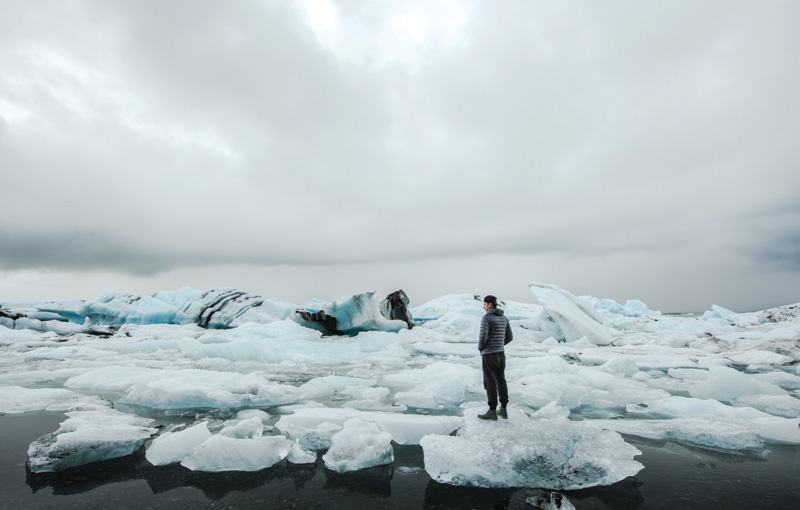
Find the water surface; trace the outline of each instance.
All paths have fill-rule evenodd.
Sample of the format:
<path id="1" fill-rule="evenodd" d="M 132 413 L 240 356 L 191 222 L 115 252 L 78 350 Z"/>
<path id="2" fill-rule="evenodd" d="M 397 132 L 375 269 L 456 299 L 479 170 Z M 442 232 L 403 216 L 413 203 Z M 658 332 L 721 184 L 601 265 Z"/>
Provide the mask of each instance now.
<path id="1" fill-rule="evenodd" d="M 320 457 L 315 465 L 297 466 L 284 461 L 271 468 L 257 472 L 196 473 L 177 465 L 156 467 L 146 461 L 142 450 L 128 457 L 93 464 L 54 474 L 29 474 L 25 466 L 27 446 L 35 439 L 56 429 L 65 416 L 59 412 L 0 416 L 0 426 L 3 436 L 0 446 L 0 509 L 112 509 L 117 510 L 152 508 L 188 509 L 219 508 L 379 509 L 383 508 L 464 509 L 533 509 L 524 500 L 543 491 L 532 489 L 486 489 L 451 486 L 434 482 L 423 469 L 423 456 L 421 447 L 395 445 L 394 465 L 343 474 L 326 469 Z M 800 447 L 773 445 L 764 457 L 734 455 L 687 448 L 671 443 L 651 442 L 625 438 L 644 453 L 636 459 L 646 466 L 640 473 L 611 486 L 564 492 L 577 509 L 724 509 L 797 508 L 800 494 Z"/>

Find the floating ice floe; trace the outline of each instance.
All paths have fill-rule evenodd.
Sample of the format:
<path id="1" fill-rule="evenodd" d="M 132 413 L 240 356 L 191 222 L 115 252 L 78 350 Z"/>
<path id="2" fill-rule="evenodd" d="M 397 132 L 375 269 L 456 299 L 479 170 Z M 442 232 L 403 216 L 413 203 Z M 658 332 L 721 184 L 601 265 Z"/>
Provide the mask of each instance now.
<path id="1" fill-rule="evenodd" d="M 619 419 L 605 420 L 593 420 L 588 423 L 595 426 L 625 434 L 650 439 L 668 441 L 715 450 L 730 451 L 735 453 L 754 452 L 761 452 L 764 447 L 764 442 L 758 434 L 758 428 L 755 424 L 740 420 L 736 421 L 722 418 L 677 418 L 664 420 L 623 420 Z"/>
<path id="2" fill-rule="evenodd" d="M 720 366 L 711 366 L 709 370 L 709 375 L 707 379 L 698 382 L 688 391 L 693 398 L 712 399 L 729 402 L 743 396 L 760 395 L 784 395 L 788 393 L 779 387 L 769 383 L 760 381 L 747 374 L 728 367 Z"/>
<path id="3" fill-rule="evenodd" d="M 28 448 L 28 467 L 34 473 L 60 471 L 68 468 L 105 460 L 126 456 L 137 450 L 149 438 L 158 430 L 149 426 L 154 421 L 133 415 L 122 413 L 106 407 L 97 407 L 93 409 L 67 412 L 68 419 L 61 423 L 59 429 L 36 440 Z"/>
<path id="4" fill-rule="evenodd" d="M 345 422 L 342 430 L 338 432 L 332 437 L 331 446 L 322 458 L 328 468 L 338 472 L 348 472 L 391 463 L 394 459 L 393 449 L 391 443 L 392 435 L 380 429 L 374 422 L 370 422 L 358 417 L 354 417 Z"/>
<path id="5" fill-rule="evenodd" d="M 425 469 L 435 481 L 456 485 L 469 485 L 481 487 L 531 487 L 558 490 L 574 490 L 600 485 L 609 485 L 639 472 L 644 466 L 633 459 L 640 451 L 625 442 L 617 432 L 601 430 L 581 422 L 572 422 L 565 419 L 531 420 L 521 412 L 509 408 L 509 419 L 495 422 L 487 422 L 477 419 L 478 409 L 466 409 L 464 423 L 457 436 L 427 435 L 420 441 L 424 451 Z"/>

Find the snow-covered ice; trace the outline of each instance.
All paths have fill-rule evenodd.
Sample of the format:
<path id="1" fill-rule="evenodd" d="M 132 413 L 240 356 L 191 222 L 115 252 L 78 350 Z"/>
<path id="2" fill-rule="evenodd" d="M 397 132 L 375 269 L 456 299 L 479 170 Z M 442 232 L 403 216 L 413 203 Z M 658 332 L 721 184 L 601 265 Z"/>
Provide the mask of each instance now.
<path id="1" fill-rule="evenodd" d="M 5 303 L 0 323 L 0 413 L 65 412 L 69 415 L 59 429 L 31 445 L 29 462 L 34 470 L 56 470 L 134 452 L 150 438 L 145 457 L 156 465 L 179 463 L 201 471 L 260 470 L 281 461 L 311 463 L 340 438 L 339 451 L 357 440 L 349 427 L 362 431 L 359 440 L 382 438 L 364 459 L 349 461 L 335 452 L 328 457 L 333 465 L 357 469 L 377 459 L 385 462 L 393 444 L 424 446 L 426 467 L 436 480 L 458 484 L 561 488 L 608 484 L 639 470 L 635 449 L 624 442 L 639 437 L 743 454 L 759 453 L 773 443 L 800 444 L 800 307 L 793 305 L 753 313 L 736 313 L 716 305 L 700 316 L 663 314 L 632 298 L 624 303 L 573 294 L 559 287 L 533 282 L 531 303 L 501 301 L 516 338 L 507 348 L 507 371 L 513 419 L 487 424 L 473 421 L 476 406 L 486 406 L 476 337 L 483 312 L 481 297 L 470 294 L 444 296 L 409 309 L 414 318 L 426 320 L 409 329 L 406 321 L 385 319 L 375 296 L 368 292 L 330 302 L 311 300 L 299 306 L 228 288 L 200 291 L 188 288 L 146 296 L 120 292 L 104 293 L 93 300 L 26 304 L 17 310 Z M 351 336 L 331 335 L 295 322 L 293 312 L 303 308 L 333 313 Z M 166 424 L 159 434 L 151 418 Z"/>
<path id="2" fill-rule="evenodd" d="M 342 430 L 334 435 L 330 447 L 323 457 L 326 467 L 338 472 L 354 471 L 380 465 L 390 464 L 394 460 L 393 449 L 391 445 L 392 436 L 378 427 L 374 422 L 367 421 L 359 417 L 354 417 L 345 422 Z"/>

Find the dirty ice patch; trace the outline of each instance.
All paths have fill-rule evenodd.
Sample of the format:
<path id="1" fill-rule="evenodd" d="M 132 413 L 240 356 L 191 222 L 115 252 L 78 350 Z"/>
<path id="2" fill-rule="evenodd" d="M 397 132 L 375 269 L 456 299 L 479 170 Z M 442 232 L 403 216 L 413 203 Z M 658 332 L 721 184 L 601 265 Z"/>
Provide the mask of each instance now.
<path id="1" fill-rule="evenodd" d="M 421 440 L 426 470 L 435 481 L 461 486 L 468 485 L 482 487 L 530 487 L 557 490 L 571 490 L 603 485 L 610 485 L 639 472 L 644 466 L 633 459 L 641 451 L 626 443 L 617 432 L 597 429 L 581 422 L 573 422 L 563 419 L 533 421 L 521 412 L 509 408 L 509 419 L 495 422 L 483 422 L 477 418 L 478 409 L 467 409 L 464 415 L 464 426 L 456 436 L 428 435 Z"/>
<path id="2" fill-rule="evenodd" d="M 323 457 L 326 467 L 338 472 L 348 472 L 391 463 L 394 459 L 393 450 L 391 443 L 392 435 L 382 430 L 374 422 L 370 422 L 358 417 L 354 417 L 345 422 L 342 430 L 333 436 L 330 448 Z"/>
<path id="3" fill-rule="evenodd" d="M 149 426 L 153 420 L 119 412 L 105 407 L 98 407 L 90 410 L 75 411 L 67 413 L 68 419 L 60 424 L 59 429 L 42 437 L 30 444 L 28 451 L 28 466 L 32 472 L 47 472 L 60 471 L 68 468 L 129 455 L 135 451 L 158 430 Z"/>
<path id="4" fill-rule="evenodd" d="M 26 388 L 18 386 L 0 387 L 0 413 L 14 414 L 38 411 L 61 411 L 69 409 L 78 404 L 104 405 L 104 401 L 98 397 L 82 395 L 66 389 L 54 388 Z"/>

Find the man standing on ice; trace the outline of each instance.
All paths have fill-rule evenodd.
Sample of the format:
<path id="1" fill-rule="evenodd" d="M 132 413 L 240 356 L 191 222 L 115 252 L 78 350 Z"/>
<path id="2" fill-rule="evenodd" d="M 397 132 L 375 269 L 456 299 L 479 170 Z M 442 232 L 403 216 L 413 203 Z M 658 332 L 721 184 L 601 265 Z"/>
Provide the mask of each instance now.
<path id="1" fill-rule="evenodd" d="M 504 373 L 506 362 L 504 350 L 504 346 L 513 340 L 513 334 L 508 320 L 504 315 L 504 311 L 497 308 L 497 297 L 488 294 L 484 299 L 484 308 L 486 312 L 481 321 L 478 348 L 482 356 L 482 365 L 484 386 L 487 392 L 489 409 L 486 413 L 477 416 L 485 420 L 497 420 L 498 416 L 507 419 L 508 391 Z M 499 394 L 500 409 L 497 408 Z"/>

